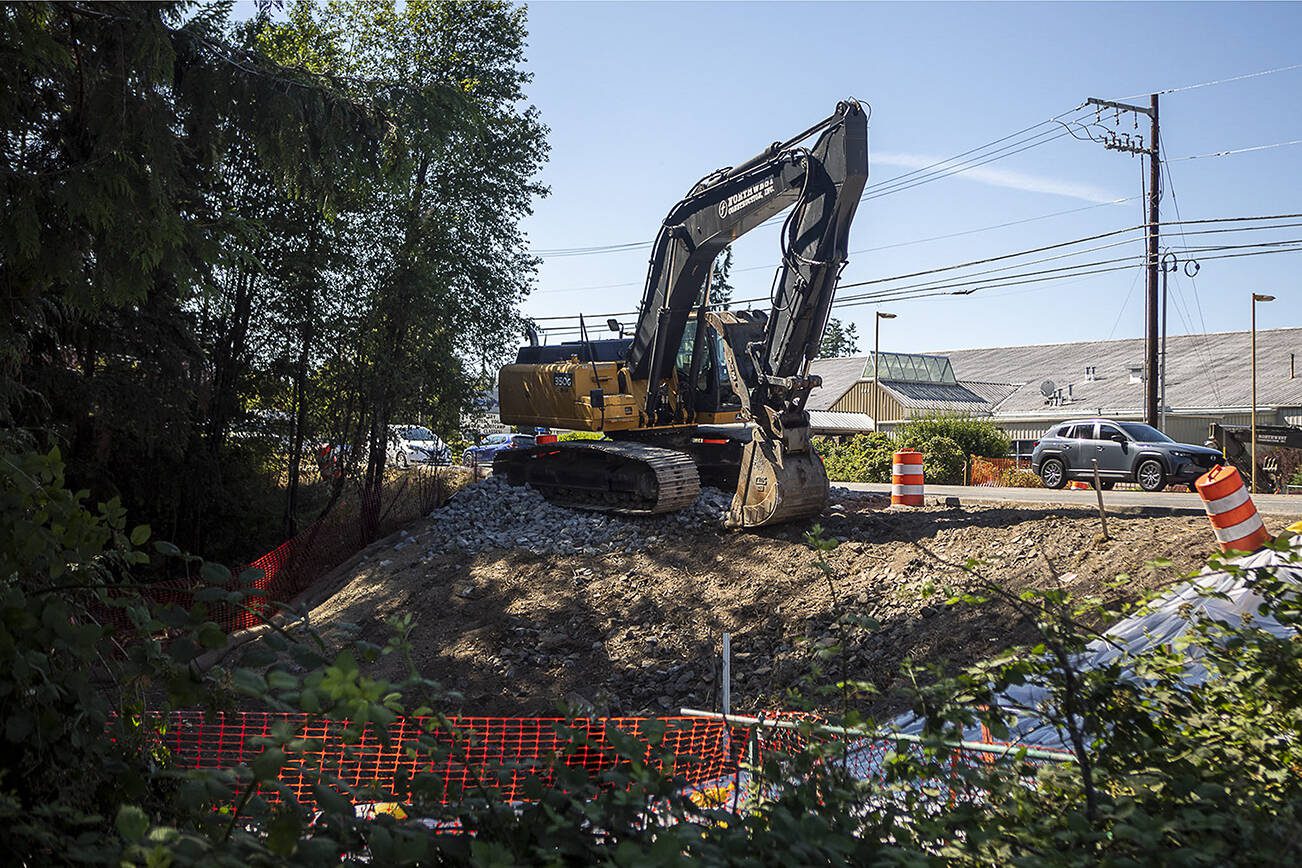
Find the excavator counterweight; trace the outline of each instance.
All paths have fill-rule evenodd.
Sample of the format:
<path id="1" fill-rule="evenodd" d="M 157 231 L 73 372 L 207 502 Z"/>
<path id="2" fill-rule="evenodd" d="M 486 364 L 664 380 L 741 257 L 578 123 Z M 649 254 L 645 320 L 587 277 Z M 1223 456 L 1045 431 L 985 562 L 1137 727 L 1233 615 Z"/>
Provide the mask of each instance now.
<path id="1" fill-rule="evenodd" d="M 501 418 L 505 424 L 602 432 L 608 440 L 554 443 L 498 453 L 493 468 L 515 484 L 531 484 L 554 502 L 585 508 L 639 514 L 660 513 L 682 508 L 696 498 L 701 476 L 735 490 L 728 525 L 752 528 L 806 518 L 825 509 L 829 484 L 820 458 L 811 446 L 805 400 L 821 382 L 808 371 L 821 343 L 839 276 L 847 260 L 848 233 L 868 175 L 867 114 L 857 101 L 846 100 L 827 119 L 737 165 L 711 172 L 671 209 L 657 234 L 636 326 L 630 339 L 590 340 L 585 328 L 581 340 L 557 345 L 521 347 L 515 363 L 499 371 Z M 714 259 L 727 244 L 786 210 L 780 237 L 781 260 L 769 311 L 719 311 L 710 304 L 708 282 Z"/>

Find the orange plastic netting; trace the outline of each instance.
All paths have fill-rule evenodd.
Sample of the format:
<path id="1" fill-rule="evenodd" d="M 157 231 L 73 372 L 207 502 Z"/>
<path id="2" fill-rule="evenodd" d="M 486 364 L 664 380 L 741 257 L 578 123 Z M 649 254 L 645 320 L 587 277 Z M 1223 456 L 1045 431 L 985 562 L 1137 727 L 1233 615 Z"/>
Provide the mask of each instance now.
<path id="1" fill-rule="evenodd" d="M 445 725 L 430 718 L 400 718 L 382 731 L 373 726 L 350 731 L 349 722 L 314 718 L 305 714 L 180 712 L 169 716 L 157 736 L 178 767 L 194 769 L 229 769 L 250 763 L 270 746 L 301 738 L 305 743 L 291 742 L 279 781 L 303 804 L 314 804 L 312 786 L 322 774 L 353 788 L 370 787 L 400 799 L 404 783 L 420 773 L 445 804 L 475 794 L 506 802 L 527 801 L 531 787 L 553 787 L 557 766 L 577 768 L 594 777 L 625 761 L 611 736 L 642 742 L 645 761 L 672 754 L 674 777 L 690 787 L 734 774 L 746 744 L 747 732 L 715 720 L 688 717 L 595 719 L 468 717 L 450 718 Z M 663 738 L 653 739 L 650 732 L 663 727 Z"/>
<path id="2" fill-rule="evenodd" d="M 710 791 L 723 787 L 749 763 L 761 762 L 771 753 L 794 753 L 827 736 L 804 730 L 738 727 L 717 719 L 695 717 L 566 719 L 556 718 L 457 717 L 439 721 L 433 718 L 400 718 L 387 728 L 350 727 L 348 721 L 327 720 L 306 715 L 260 712 L 215 713 L 177 712 L 158 722 L 157 739 L 182 769 L 230 769 L 249 764 L 271 746 L 285 746 L 287 760 L 279 775 L 279 784 L 305 806 L 315 805 L 314 785 L 325 776 L 350 788 L 371 790 L 371 799 L 404 801 L 409 781 L 420 774 L 422 794 L 448 804 L 475 797 L 506 803 L 531 801 L 544 791 L 558 787 L 558 769 L 580 770 L 593 782 L 632 757 L 661 765 L 686 792 Z M 846 740 L 835 761 L 860 780 L 881 779 L 892 754 L 921 749 L 888 736 Z M 955 750 L 940 762 L 956 780 L 962 769 L 1001 761 L 997 751 Z M 1022 759 L 1025 766 L 1041 765 L 1052 758 Z M 261 793 L 272 802 L 281 797 L 273 787 Z M 792 720 L 805 715 L 779 713 L 768 718 Z"/>

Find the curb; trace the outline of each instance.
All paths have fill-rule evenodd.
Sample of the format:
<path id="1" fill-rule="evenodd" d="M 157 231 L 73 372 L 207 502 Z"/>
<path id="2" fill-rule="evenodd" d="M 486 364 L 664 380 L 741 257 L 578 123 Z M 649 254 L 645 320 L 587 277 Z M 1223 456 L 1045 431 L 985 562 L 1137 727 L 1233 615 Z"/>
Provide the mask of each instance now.
<path id="1" fill-rule="evenodd" d="M 1085 510 L 1092 513 L 1096 511 L 1093 504 L 1058 504 L 1033 501 L 1017 501 L 979 498 L 965 499 L 957 496 L 927 495 L 924 499 L 924 505 L 929 506 L 952 508 L 982 506 L 1049 511 L 1070 510 Z M 1194 507 L 1141 505 L 1108 505 L 1105 500 L 1104 509 L 1109 514 L 1149 517 L 1205 516 L 1205 510 Z"/>

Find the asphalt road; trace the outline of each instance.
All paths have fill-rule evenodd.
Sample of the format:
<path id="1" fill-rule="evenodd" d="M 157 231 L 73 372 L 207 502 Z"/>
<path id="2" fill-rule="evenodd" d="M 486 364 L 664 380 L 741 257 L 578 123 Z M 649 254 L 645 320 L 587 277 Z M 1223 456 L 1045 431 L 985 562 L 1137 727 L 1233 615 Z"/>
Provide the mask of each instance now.
<path id="1" fill-rule="evenodd" d="M 1057 505 L 1079 507 L 1097 507 L 1096 493 L 1092 490 L 1052 490 L 1048 489 L 928 485 L 924 488 L 928 497 L 957 497 L 961 503 L 1011 503 L 1033 505 Z M 1200 513 L 1205 512 L 1199 495 L 1190 493 L 1127 491 L 1115 490 L 1103 492 L 1105 508 L 1163 508 Z M 1259 513 L 1302 520 L 1302 495 L 1277 495 L 1257 494 L 1252 497 Z M 890 494 L 890 484 L 833 482 L 832 485 L 855 490 Z"/>

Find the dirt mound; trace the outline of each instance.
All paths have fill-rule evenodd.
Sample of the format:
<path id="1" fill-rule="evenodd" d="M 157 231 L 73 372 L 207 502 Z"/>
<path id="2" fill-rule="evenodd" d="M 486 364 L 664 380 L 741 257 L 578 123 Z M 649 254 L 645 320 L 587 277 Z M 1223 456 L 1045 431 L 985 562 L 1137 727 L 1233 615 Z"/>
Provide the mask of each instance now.
<path id="1" fill-rule="evenodd" d="M 1111 515 L 1111 542 L 1098 542 L 1098 518 L 1085 509 L 984 507 L 886 510 L 880 497 L 841 492 L 820 525 L 841 544 L 827 556 L 835 574 L 830 582 L 816 567 L 814 554 L 803 540 L 808 523 L 748 533 L 723 531 L 708 523 L 626 519 L 640 545 L 592 553 L 553 554 L 513 546 L 445 552 L 449 520 L 437 514 L 372 547 L 335 594 L 312 611 L 310 620 L 338 642 L 348 641 L 342 624 L 357 625 L 357 638 L 383 645 L 388 638 L 387 617 L 414 614 L 415 663 L 422 674 L 462 693 L 465 714 L 533 714 L 553 711 L 561 701 L 612 713 L 665 712 L 682 706 L 713 707 L 717 704 L 719 639 L 724 630 L 734 635 L 734 710 L 782 706 L 786 690 L 801 685 L 818 649 L 835 641 L 833 620 L 840 611 L 859 612 L 880 622 L 881 628 L 853 636 L 844 665 L 851 677 L 872 682 L 884 692 L 863 710 L 885 714 L 900 664 L 905 658 L 955 667 L 1034 638 L 1032 628 L 998 600 L 975 607 L 945 607 L 941 587 L 964 581 L 958 566 L 971 557 L 986 563 L 982 574 L 1013 591 L 1060 581 L 1075 592 L 1114 598 L 1169 582 L 1201 565 L 1214 543 L 1204 516 Z M 404 675 L 403 662 L 386 656 L 377 666 L 390 678 Z M 1123 572 L 1131 577 L 1120 591 L 1103 585 Z M 1146 565 L 1159 558 L 1173 562 L 1166 568 Z M 518 528 L 493 527 L 492 533 L 513 534 Z M 591 517 L 574 512 L 565 519 L 583 522 Z"/>

